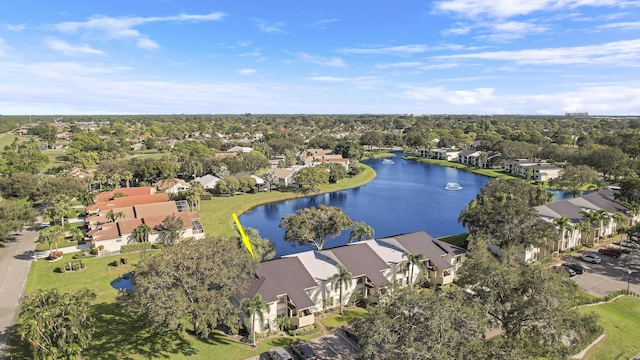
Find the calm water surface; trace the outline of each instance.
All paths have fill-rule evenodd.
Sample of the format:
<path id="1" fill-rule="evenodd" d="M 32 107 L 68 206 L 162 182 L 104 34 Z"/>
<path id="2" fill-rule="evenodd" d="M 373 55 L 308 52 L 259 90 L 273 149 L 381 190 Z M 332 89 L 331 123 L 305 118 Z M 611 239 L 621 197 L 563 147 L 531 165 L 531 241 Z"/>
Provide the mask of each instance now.
<path id="1" fill-rule="evenodd" d="M 314 249 L 313 247 L 295 247 L 283 241 L 284 233 L 278 226 L 282 217 L 295 212 L 299 209 L 323 204 L 342 208 L 345 213 L 355 221 L 363 221 L 374 227 L 376 238 L 418 231 L 425 231 L 434 237 L 439 237 L 462 233 L 466 231 L 457 221 L 460 213 L 490 179 L 486 177 L 455 169 L 434 165 L 402 160 L 402 154 L 396 154 L 392 164 L 385 164 L 382 159 L 364 161 L 377 172 L 376 178 L 369 183 L 359 188 L 291 200 L 260 206 L 240 217 L 243 226 L 257 229 L 262 237 L 267 238 L 275 243 L 278 256 Z M 327 240 L 326 248 L 348 243 L 349 231 L 344 231 L 338 238 Z M 458 183 L 462 190 L 446 190 L 445 186 L 450 182 Z"/>

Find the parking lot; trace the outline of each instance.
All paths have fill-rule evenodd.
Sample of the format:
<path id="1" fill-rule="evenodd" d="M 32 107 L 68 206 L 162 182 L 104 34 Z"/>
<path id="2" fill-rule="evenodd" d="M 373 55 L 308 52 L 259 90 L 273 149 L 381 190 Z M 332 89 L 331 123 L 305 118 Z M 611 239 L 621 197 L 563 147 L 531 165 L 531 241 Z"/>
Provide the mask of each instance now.
<path id="1" fill-rule="evenodd" d="M 597 250 L 590 251 L 597 254 L 603 261 L 599 264 L 593 264 L 580 260 L 578 256 L 568 259 L 563 259 L 567 262 L 572 262 L 580 264 L 587 270 L 583 275 L 577 275 L 571 278 L 578 284 L 580 289 L 598 297 L 602 297 L 619 290 L 627 290 L 627 282 L 629 279 L 629 288 L 631 292 L 640 293 L 640 250 L 634 249 L 630 249 L 632 253 L 624 254 L 617 258 L 597 253 Z M 630 276 L 627 271 L 631 271 Z"/>
<path id="2" fill-rule="evenodd" d="M 339 329 L 330 334 L 327 334 L 322 336 L 305 342 L 313 349 L 316 355 L 317 359 L 327 359 L 350 360 L 355 359 L 357 351 L 357 343 L 352 339 L 348 338 L 342 329 Z M 259 358 L 257 357 L 251 359 L 270 360 L 268 353 L 262 353 Z M 286 350 L 293 355 L 290 347 L 287 347 Z"/>

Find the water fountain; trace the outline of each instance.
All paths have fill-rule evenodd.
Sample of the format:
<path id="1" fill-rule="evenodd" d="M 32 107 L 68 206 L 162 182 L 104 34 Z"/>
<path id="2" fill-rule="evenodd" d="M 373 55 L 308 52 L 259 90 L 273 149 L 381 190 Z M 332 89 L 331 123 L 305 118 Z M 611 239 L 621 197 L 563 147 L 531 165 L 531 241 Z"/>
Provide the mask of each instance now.
<path id="1" fill-rule="evenodd" d="M 458 183 L 454 182 L 448 182 L 445 187 L 446 190 L 461 190 L 463 189 Z"/>

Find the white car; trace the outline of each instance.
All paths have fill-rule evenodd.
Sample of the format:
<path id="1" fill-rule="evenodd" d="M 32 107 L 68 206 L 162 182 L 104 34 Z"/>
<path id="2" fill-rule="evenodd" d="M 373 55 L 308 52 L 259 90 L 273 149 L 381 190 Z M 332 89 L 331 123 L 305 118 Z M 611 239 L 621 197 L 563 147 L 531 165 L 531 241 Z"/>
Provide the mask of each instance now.
<path id="1" fill-rule="evenodd" d="M 635 249 L 640 248 L 640 246 L 636 242 L 626 239 L 619 241 L 617 244 L 622 246 L 631 248 Z"/>
<path id="2" fill-rule="evenodd" d="M 591 253 L 585 253 L 580 256 L 580 258 L 581 260 L 595 264 L 597 264 L 601 263 L 601 259 L 598 255 Z"/>

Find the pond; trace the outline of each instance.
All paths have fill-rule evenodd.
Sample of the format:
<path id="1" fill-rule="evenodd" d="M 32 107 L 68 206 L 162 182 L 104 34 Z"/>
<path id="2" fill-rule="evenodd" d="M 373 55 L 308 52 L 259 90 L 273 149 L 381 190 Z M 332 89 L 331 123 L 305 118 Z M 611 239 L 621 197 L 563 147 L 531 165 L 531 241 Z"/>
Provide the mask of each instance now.
<path id="1" fill-rule="evenodd" d="M 132 271 L 123 275 L 117 279 L 111 282 L 111 286 L 117 290 L 133 290 L 134 288 L 132 281 L 135 272 Z"/>
<path id="2" fill-rule="evenodd" d="M 342 208 L 345 213 L 355 221 L 363 221 L 373 227 L 377 238 L 419 231 L 425 231 L 434 237 L 439 237 L 458 234 L 466 231 L 457 221 L 460 213 L 491 178 L 451 168 L 436 165 L 403 160 L 403 154 L 396 153 L 394 158 L 368 160 L 363 162 L 374 168 L 377 173 L 376 178 L 366 185 L 354 189 L 296 199 L 260 206 L 242 215 L 240 219 L 243 226 L 257 229 L 263 238 L 267 238 L 275 243 L 278 256 L 314 249 L 313 247 L 294 247 L 289 243 L 284 242 L 284 231 L 278 227 L 282 216 L 294 213 L 299 209 L 323 204 Z M 327 241 L 325 247 L 332 247 L 348 243 L 349 231 L 345 231 L 338 237 Z"/>

